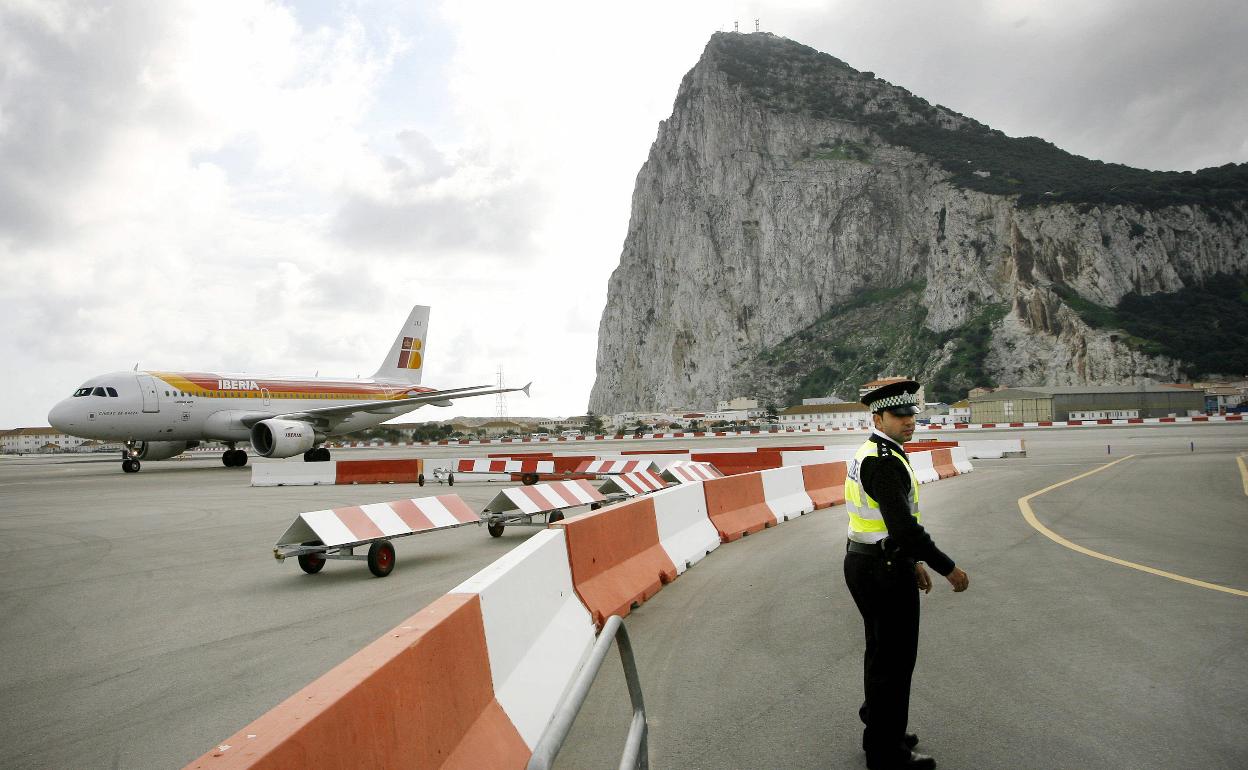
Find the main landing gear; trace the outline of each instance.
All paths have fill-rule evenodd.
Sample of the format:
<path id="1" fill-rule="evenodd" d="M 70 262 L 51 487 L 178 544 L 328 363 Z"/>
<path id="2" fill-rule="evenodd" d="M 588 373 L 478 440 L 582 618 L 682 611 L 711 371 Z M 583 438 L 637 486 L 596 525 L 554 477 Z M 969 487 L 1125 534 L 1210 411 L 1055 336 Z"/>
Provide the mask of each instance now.
<path id="1" fill-rule="evenodd" d="M 316 447 L 305 452 L 303 456 L 305 462 L 323 462 L 330 461 L 331 457 L 330 450 L 326 447 Z"/>
<path id="2" fill-rule="evenodd" d="M 243 450 L 231 448 L 222 454 L 222 462 L 225 467 L 242 467 L 247 465 L 248 461 L 248 454 Z"/>

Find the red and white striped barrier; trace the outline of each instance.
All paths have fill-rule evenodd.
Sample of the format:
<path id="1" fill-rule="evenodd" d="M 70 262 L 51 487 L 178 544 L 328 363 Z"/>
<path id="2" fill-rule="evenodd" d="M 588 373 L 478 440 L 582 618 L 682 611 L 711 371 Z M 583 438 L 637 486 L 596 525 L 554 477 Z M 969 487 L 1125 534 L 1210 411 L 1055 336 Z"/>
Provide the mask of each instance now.
<path id="1" fill-rule="evenodd" d="M 657 491 L 666 487 L 670 483 L 652 471 L 638 471 L 610 476 L 605 483 L 599 487 L 599 491 L 604 494 L 624 494 L 630 497 Z"/>
<path id="2" fill-rule="evenodd" d="M 460 459 L 455 461 L 454 472 L 459 473 L 501 474 L 524 473 L 532 473 L 547 474 L 555 472 L 553 460 L 531 459 L 518 460 L 502 459 Z"/>
<path id="3" fill-rule="evenodd" d="M 686 461 L 679 461 L 668 464 L 661 473 L 662 478 L 681 484 L 701 482 L 723 477 L 725 475 L 709 463 Z"/>
<path id="4" fill-rule="evenodd" d="M 457 495 L 449 494 L 431 497 L 345 507 L 301 513 L 279 538 L 274 547 L 295 546 L 314 541 L 326 546 L 359 545 L 377 540 L 479 523 L 480 519 Z"/>
<path id="5" fill-rule="evenodd" d="M 418 483 L 424 471 L 424 461 L 419 459 L 385 459 L 381 460 L 358 460 L 315 462 L 283 461 L 252 464 L 251 486 L 289 486 L 394 483 Z"/>
<path id="6" fill-rule="evenodd" d="M 552 482 L 528 486 L 520 486 L 501 490 L 484 509 L 485 513 L 499 514 L 513 511 L 533 515 L 605 501 L 605 496 L 583 479 Z"/>
<path id="7" fill-rule="evenodd" d="M 657 470 L 657 466 L 653 461 L 647 460 L 599 459 L 601 460 L 587 461 L 578 466 L 575 472 L 602 475 L 614 475 Z"/>

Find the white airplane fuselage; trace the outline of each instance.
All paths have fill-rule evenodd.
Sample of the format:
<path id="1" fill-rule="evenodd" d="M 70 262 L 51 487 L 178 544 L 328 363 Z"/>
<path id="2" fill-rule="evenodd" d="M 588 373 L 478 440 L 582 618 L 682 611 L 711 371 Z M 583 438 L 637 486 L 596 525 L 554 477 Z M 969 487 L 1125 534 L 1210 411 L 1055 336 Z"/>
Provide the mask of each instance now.
<path id="1" fill-rule="evenodd" d="M 85 438 L 122 441 L 191 441 L 214 440 L 238 442 L 249 441 L 250 431 L 241 419 L 259 414 L 278 415 L 302 410 L 405 398 L 433 391 L 429 387 L 376 379 L 330 379 L 186 372 L 129 371 L 111 373 L 90 378 L 71 396 L 56 404 L 48 415 L 50 424 L 68 434 Z M 356 412 L 325 432 L 327 436 L 341 435 L 372 427 L 419 406 L 407 404 L 384 412 Z"/>

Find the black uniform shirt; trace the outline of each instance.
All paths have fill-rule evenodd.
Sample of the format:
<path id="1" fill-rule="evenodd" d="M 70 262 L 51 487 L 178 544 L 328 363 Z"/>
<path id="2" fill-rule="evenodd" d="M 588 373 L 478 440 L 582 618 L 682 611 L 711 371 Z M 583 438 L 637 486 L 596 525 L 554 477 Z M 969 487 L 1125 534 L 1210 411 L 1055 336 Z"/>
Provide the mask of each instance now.
<path id="1" fill-rule="evenodd" d="M 859 476 L 863 490 L 878 503 L 890 540 L 903 555 L 928 564 L 942 576 L 947 576 L 954 568 L 955 562 L 940 550 L 919 522 L 911 515 L 909 504 L 912 494 L 910 474 L 906 467 L 906 453 L 898 444 L 874 432 L 869 438 L 880 447 L 876 455 L 869 455 L 860 463 Z"/>

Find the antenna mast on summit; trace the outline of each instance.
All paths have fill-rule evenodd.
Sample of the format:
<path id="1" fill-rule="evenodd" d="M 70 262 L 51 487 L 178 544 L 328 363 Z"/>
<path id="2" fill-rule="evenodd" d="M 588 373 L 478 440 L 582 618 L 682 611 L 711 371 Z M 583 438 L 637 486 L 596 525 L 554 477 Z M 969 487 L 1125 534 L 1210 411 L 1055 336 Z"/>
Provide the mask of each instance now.
<path id="1" fill-rule="evenodd" d="M 734 21 L 734 33 L 739 33 L 739 22 L 735 20 Z"/>
<path id="2" fill-rule="evenodd" d="M 496 417 L 499 421 L 503 421 L 507 419 L 507 406 L 505 394 L 499 392 L 496 398 Z M 497 387 L 499 390 L 503 389 L 503 368 L 500 364 L 497 369 Z"/>
<path id="3" fill-rule="evenodd" d="M 760 21 L 757 17 L 754 21 L 755 33 L 756 31 L 756 33 L 760 31 Z"/>

